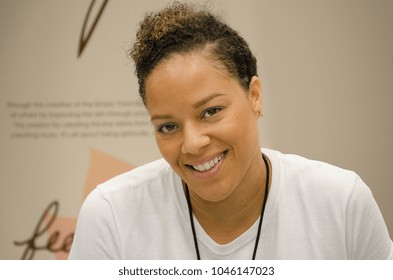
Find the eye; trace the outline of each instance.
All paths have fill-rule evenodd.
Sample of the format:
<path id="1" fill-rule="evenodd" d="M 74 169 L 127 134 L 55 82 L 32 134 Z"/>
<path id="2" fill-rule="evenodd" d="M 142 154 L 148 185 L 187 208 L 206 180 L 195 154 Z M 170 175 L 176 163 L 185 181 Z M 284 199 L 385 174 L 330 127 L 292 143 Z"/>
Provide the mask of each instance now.
<path id="1" fill-rule="evenodd" d="M 211 117 L 215 115 L 221 111 L 223 109 L 220 107 L 212 107 L 207 109 L 202 112 L 202 118 L 206 118 Z"/>
<path id="2" fill-rule="evenodd" d="M 179 127 L 175 124 L 174 124 L 168 123 L 170 124 L 166 124 L 160 125 L 157 129 L 157 131 L 161 133 L 166 134 L 170 133 L 176 130 Z"/>

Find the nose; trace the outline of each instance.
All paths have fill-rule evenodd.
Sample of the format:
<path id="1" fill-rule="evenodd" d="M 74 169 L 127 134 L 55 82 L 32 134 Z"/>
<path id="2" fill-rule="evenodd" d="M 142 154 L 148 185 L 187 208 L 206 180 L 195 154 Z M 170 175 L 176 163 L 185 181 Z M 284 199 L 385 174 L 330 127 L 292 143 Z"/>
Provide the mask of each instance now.
<path id="1" fill-rule="evenodd" d="M 206 146 L 210 143 L 210 137 L 205 133 L 203 128 L 199 126 L 188 124 L 190 125 L 187 125 L 183 126 L 183 141 L 181 149 L 182 154 L 195 154 L 199 153 L 202 148 Z"/>

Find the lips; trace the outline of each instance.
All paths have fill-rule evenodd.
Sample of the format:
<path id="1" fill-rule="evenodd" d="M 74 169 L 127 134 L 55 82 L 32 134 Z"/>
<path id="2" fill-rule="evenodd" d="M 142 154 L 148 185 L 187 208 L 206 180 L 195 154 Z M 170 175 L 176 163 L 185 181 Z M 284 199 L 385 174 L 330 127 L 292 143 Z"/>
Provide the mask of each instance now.
<path id="1" fill-rule="evenodd" d="M 200 172 L 204 172 L 208 171 L 214 167 L 221 161 L 224 156 L 223 152 L 222 154 L 221 154 L 213 159 L 202 164 L 195 165 L 191 165 L 191 167 L 195 170 Z"/>
<path id="2" fill-rule="evenodd" d="M 223 153 L 217 155 L 213 158 L 209 159 L 204 159 L 197 162 L 192 162 L 194 163 L 187 164 L 188 167 L 193 169 L 194 171 L 203 172 L 201 173 L 206 172 L 212 169 L 217 165 L 219 164 L 219 163 L 224 157 L 226 153 L 227 152 L 223 152 Z"/>

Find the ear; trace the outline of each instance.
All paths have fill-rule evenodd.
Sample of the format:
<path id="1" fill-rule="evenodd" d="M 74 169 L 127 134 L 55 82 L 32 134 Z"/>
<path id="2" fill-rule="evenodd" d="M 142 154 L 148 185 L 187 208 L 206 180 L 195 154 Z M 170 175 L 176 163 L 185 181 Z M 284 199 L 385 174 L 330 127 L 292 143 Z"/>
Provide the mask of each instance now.
<path id="1" fill-rule="evenodd" d="M 261 83 L 258 77 L 257 76 L 253 76 L 250 83 L 249 90 L 249 97 L 250 107 L 257 117 L 259 117 L 262 113 L 262 92 Z"/>

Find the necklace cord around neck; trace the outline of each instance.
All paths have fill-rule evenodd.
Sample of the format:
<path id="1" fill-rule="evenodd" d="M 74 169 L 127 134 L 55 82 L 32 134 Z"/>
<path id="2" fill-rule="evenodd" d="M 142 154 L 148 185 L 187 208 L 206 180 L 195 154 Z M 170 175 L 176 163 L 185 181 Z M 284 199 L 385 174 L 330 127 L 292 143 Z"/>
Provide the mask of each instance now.
<path id="1" fill-rule="evenodd" d="M 270 177 L 270 170 L 267 158 L 262 152 L 262 157 L 266 167 L 266 177 L 265 188 L 264 199 L 262 205 L 261 211 L 255 243 L 252 258 L 252 260 L 255 260 L 259 242 L 263 220 L 263 218 L 267 202 Z M 197 258 L 197 260 L 201 260 L 200 255 L 196 233 L 194 222 L 192 207 L 191 202 L 190 195 L 187 183 L 184 182 L 185 189 L 185 193 L 188 207 L 190 219 L 190 221 L 193 237 L 195 250 Z"/>
<path id="2" fill-rule="evenodd" d="M 196 237 L 196 233 L 194 223 L 192 207 L 191 202 L 189 191 L 187 184 L 185 182 L 185 190 L 188 207 L 190 219 L 191 227 L 192 230 L 194 243 L 196 255 L 197 255 L 197 260 L 201 260 L 200 255 L 197 238 Z"/>

